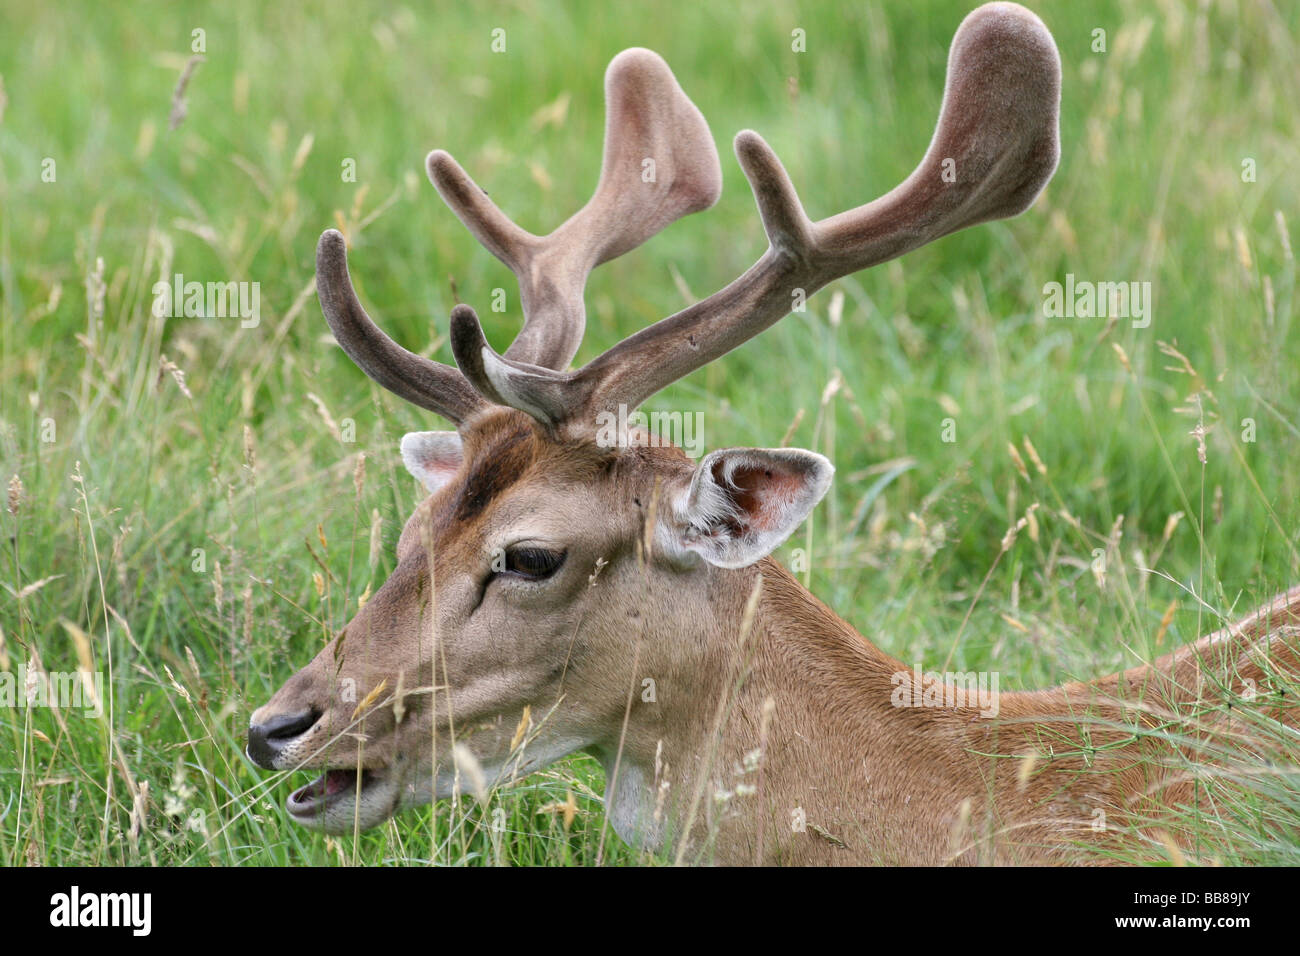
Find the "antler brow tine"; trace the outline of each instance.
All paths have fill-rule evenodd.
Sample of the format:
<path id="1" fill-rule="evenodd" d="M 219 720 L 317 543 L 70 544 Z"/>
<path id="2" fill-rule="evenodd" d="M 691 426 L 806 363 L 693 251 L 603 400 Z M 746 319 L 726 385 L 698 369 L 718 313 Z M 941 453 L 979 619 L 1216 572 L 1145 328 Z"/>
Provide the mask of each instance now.
<path id="1" fill-rule="evenodd" d="M 537 374 L 567 367 L 580 344 L 585 325 L 583 292 L 588 274 L 596 266 L 634 248 L 678 218 L 713 205 L 721 191 L 721 170 L 708 126 L 657 53 L 632 48 L 613 58 L 606 75 L 607 114 L 603 163 L 597 188 L 587 205 L 547 237 L 534 236 L 511 221 L 448 153 L 436 149 L 426 158 L 427 173 L 444 200 L 478 240 L 518 276 L 525 325 L 506 354 L 549 400 L 554 389 L 541 387 Z M 345 241 L 332 229 L 321 236 L 317 255 L 318 291 L 324 313 L 340 344 L 368 376 L 407 400 L 459 422 L 486 404 L 483 397 L 544 414 L 545 403 L 531 403 L 504 383 L 498 390 L 487 373 L 498 366 L 480 356 L 467 323 L 478 326 L 472 310 L 462 309 L 453 322 L 453 336 L 474 386 L 458 370 L 424 359 L 402 348 L 375 326 L 358 303 L 347 272 Z"/>
<path id="2" fill-rule="evenodd" d="M 458 370 L 411 353 L 396 343 L 375 325 L 358 301 L 348 271 L 345 238 L 332 228 L 322 234 L 317 247 L 317 291 L 322 310 L 340 346 L 370 378 L 412 403 L 441 415 L 458 424 L 486 404 Z"/>

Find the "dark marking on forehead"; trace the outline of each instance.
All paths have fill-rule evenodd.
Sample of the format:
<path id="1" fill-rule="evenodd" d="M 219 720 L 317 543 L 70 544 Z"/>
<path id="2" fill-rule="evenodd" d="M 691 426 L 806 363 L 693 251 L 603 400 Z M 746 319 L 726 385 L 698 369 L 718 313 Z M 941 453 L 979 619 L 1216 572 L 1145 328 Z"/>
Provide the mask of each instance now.
<path id="1" fill-rule="evenodd" d="M 521 478 L 535 457 L 534 436 L 529 426 L 522 425 L 506 433 L 479 454 L 474 455 L 470 472 L 459 492 L 453 512 L 455 521 L 467 521 L 480 515 L 495 498 Z"/>
<path id="2" fill-rule="evenodd" d="M 630 477 L 656 471 L 665 464 L 690 471 L 691 463 L 679 449 L 642 448 L 616 449 L 601 448 L 588 438 L 564 439 L 548 434 L 525 413 L 501 407 L 477 417 L 462 428 L 465 456 L 465 478 L 446 492 L 448 497 L 438 502 L 437 510 L 430 514 L 430 534 L 445 548 L 453 543 L 448 535 L 459 526 L 470 524 L 483 515 L 507 490 L 541 475 L 554 486 L 580 485 L 586 482 L 617 479 L 624 470 Z M 658 460 L 667 454 L 668 462 Z"/>

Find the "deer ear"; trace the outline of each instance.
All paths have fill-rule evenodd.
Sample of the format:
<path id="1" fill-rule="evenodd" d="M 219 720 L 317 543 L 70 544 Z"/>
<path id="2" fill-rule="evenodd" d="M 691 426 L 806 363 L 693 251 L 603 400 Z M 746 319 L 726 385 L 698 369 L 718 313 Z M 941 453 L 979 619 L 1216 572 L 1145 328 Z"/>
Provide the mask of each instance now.
<path id="1" fill-rule="evenodd" d="M 459 434 L 455 430 L 407 433 L 401 441 L 400 448 L 403 461 L 409 472 L 422 483 L 430 493 L 436 492 L 457 473 L 463 461 L 463 450 Z"/>
<path id="2" fill-rule="evenodd" d="M 794 532 L 829 489 L 834 469 L 826 457 L 801 449 L 729 449 L 712 452 L 699 463 L 688 488 L 675 504 L 676 526 L 670 535 L 678 548 L 698 554 L 710 563 L 723 568 L 742 568 L 768 555 Z"/>

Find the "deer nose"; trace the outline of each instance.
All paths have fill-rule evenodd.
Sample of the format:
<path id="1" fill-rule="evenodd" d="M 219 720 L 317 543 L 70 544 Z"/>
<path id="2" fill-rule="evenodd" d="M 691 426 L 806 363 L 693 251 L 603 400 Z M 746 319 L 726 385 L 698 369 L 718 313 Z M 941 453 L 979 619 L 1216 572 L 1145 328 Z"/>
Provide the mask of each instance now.
<path id="1" fill-rule="evenodd" d="M 275 715 L 260 723 L 250 724 L 248 734 L 247 755 L 252 762 L 263 769 L 277 769 L 274 762 L 286 745 L 314 725 L 320 717 L 320 713 L 314 710 L 300 713 Z"/>

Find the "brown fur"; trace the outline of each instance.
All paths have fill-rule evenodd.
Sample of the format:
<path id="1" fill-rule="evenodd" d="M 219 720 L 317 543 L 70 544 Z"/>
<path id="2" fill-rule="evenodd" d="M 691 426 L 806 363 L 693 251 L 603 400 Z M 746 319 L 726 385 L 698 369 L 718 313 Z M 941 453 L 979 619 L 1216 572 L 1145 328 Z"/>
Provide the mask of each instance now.
<path id="1" fill-rule="evenodd" d="M 312 707 L 325 715 L 303 746 L 307 766 L 356 766 L 391 769 L 435 752 L 444 770 L 452 737 L 466 743 L 485 766 L 504 766 L 504 779 L 531 770 L 525 755 L 553 738 L 576 742 L 606 763 L 611 807 L 623 830 L 643 833 L 647 843 L 682 849 L 674 829 L 694 821 L 683 857 L 733 864 L 1060 862 L 1091 860 L 1083 846 L 1114 847 L 1130 824 L 1194 799 L 1195 785 L 1173 752 L 1156 737 L 1126 731 L 1126 721 L 1203 736 L 1230 733 L 1233 716 L 1189 720 L 1198 674 L 1240 690 L 1244 677 L 1268 687 L 1267 675 L 1253 656 L 1268 650 L 1275 666 L 1299 671 L 1293 632 L 1300 619 L 1300 587 L 1233 627 L 1139 669 L 1041 692 L 1002 692 L 998 717 L 982 719 L 974 708 L 894 707 L 892 675 L 910 670 L 855 632 L 770 558 L 742 570 L 723 570 L 701 562 L 685 567 L 644 548 L 652 501 L 662 521 L 671 489 L 690 479 L 692 464 L 674 448 L 603 449 L 555 442 L 523 412 L 495 408 L 464 426 L 465 462 L 459 475 L 419 507 L 400 537 L 398 569 L 339 638 L 279 691 L 260 716 Z M 542 590 L 481 589 L 486 543 L 530 515 L 566 543 L 570 567 Z M 348 733 L 355 704 L 338 698 L 336 687 L 345 678 L 356 680 L 358 699 L 385 679 L 395 689 L 399 678 L 410 696 L 400 725 L 387 696 L 361 720 L 364 742 Z M 507 749 L 526 706 L 537 730 L 520 755 Z M 747 632 L 744 607 L 761 574 L 761 595 Z M 655 680 L 656 701 L 641 700 L 645 677 Z M 1280 703 L 1272 713 L 1294 723 L 1296 710 Z M 746 757 L 757 750 L 760 769 L 746 769 Z M 1107 830 L 1094 830 L 1097 810 L 1105 814 Z"/>
<path id="2" fill-rule="evenodd" d="M 804 466 L 776 476 L 761 465 L 733 472 L 738 487 L 709 499 L 693 520 L 679 506 L 692 486 L 693 464 L 676 448 L 599 449 L 589 437 L 597 413 L 636 408 L 652 394 L 729 351 L 789 313 L 794 289 L 803 294 L 964 227 L 1024 212 L 1053 175 L 1059 155 L 1060 60 L 1050 32 L 1034 14 L 1013 3 L 992 3 L 971 12 L 954 37 L 939 120 L 929 148 L 911 177 L 871 203 L 813 222 L 772 149 L 754 131 L 741 131 L 734 146 L 759 208 L 770 248 L 740 279 L 628 339 L 576 371 L 567 371 L 585 326 L 582 287 L 589 270 L 716 199 L 722 178 L 708 128 L 659 56 L 640 49 L 619 54 L 607 74 L 606 154 L 597 191 L 586 208 L 545 238 L 526 233 L 506 217 L 446 153 L 429 154 L 429 176 L 461 221 L 519 277 L 526 326 L 504 357 L 491 351 L 473 309 L 459 304 L 451 314 L 450 341 L 458 372 L 398 347 L 365 315 L 350 284 L 343 236 L 328 230 L 317 248 L 320 303 L 342 348 L 379 384 L 459 424 L 463 467 L 415 510 L 398 542 L 396 571 L 340 635 L 252 717 L 256 728 L 292 727 L 296 736 L 257 750 L 262 765 L 370 769 L 352 813 L 336 800 L 306 824 L 337 832 L 381 822 L 399 809 L 453 793 L 480 767 L 493 781 L 513 779 L 579 749 L 595 754 L 606 767 L 608 814 L 620 834 L 683 859 L 736 863 L 937 863 L 1090 861 L 1127 838 L 1165 840 L 1163 810 L 1193 802 L 1199 784 L 1187 769 L 1211 761 L 1242 719 L 1199 702 L 1198 680 L 1227 688 L 1213 699 L 1237 700 L 1244 681 L 1269 685 L 1258 655 L 1295 672 L 1299 588 L 1245 622 L 1140 669 L 1045 691 L 1002 693 L 996 717 L 971 706 L 894 706 L 913 676 L 808 593 L 767 554 L 815 504 L 830 482 L 831 463 L 802 451 Z M 493 572 L 492 557 L 519 542 L 566 556 L 545 582 Z M 1294 702 L 1271 696 L 1254 708 L 1295 723 Z M 645 156 L 656 156 L 661 176 L 648 186 L 636 173 Z M 780 460 L 777 453 L 751 449 L 746 463 Z"/>

